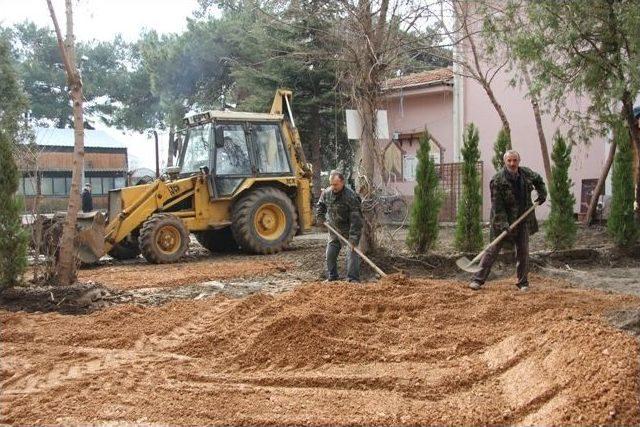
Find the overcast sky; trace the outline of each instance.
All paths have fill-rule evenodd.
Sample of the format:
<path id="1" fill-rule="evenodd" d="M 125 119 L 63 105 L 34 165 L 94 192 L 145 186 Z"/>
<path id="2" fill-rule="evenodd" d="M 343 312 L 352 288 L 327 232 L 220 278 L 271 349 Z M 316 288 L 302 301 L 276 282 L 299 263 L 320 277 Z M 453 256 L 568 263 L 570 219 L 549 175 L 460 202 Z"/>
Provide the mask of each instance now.
<path id="1" fill-rule="evenodd" d="M 197 0 L 73 0 L 75 36 L 79 40 L 88 40 L 93 39 L 106 40 L 111 39 L 120 32 L 126 40 L 135 40 L 143 28 L 154 29 L 160 32 L 180 32 L 186 28 L 186 20 L 198 7 Z M 0 0 L 0 23 L 6 27 L 25 20 L 31 20 L 41 26 L 47 26 L 53 28 L 45 0 Z M 60 24 L 64 29 L 64 0 L 52 0 Z"/>
<path id="2" fill-rule="evenodd" d="M 186 20 L 198 6 L 197 0 L 73 0 L 74 12 L 74 32 L 78 40 L 109 40 L 119 33 L 128 41 L 136 40 L 142 28 L 153 29 L 161 33 L 180 32 L 186 29 Z M 45 0 L 0 0 L 0 25 L 9 26 L 29 19 L 40 26 L 53 28 L 47 5 Z M 130 167 L 155 167 L 153 139 L 144 134 L 129 132 L 125 133 L 116 129 L 105 129 L 103 124 L 95 122 L 96 127 L 107 131 L 111 136 L 124 142 L 128 148 Z M 64 10 L 64 0 L 53 0 L 56 15 L 64 32 L 65 19 Z M 166 162 L 164 153 L 168 138 L 166 134 L 160 135 L 161 144 L 162 162 Z"/>

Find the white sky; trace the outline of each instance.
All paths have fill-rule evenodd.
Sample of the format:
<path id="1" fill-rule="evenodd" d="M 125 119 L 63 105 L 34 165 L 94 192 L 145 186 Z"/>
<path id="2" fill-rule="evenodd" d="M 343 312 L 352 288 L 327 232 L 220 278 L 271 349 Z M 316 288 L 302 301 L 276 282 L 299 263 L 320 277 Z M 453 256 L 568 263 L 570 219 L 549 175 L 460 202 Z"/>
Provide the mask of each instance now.
<path id="1" fill-rule="evenodd" d="M 118 32 L 127 40 L 135 40 L 142 29 L 154 29 L 160 33 L 173 32 L 180 32 L 186 28 L 186 20 L 198 7 L 197 0 L 73 0 L 75 36 L 79 40 L 89 40 L 94 39 L 105 40 L 112 39 Z M 30 20 L 41 26 L 53 28 L 47 5 L 45 0 L 0 0 L 0 23 L 6 27 L 25 20 Z M 52 0 L 57 18 L 64 32 L 65 21 L 64 8 L 64 0 Z"/>
<path id="2" fill-rule="evenodd" d="M 181 32 L 186 29 L 187 20 L 198 7 L 197 0 L 73 0 L 74 12 L 74 30 L 77 40 L 109 40 L 119 33 L 128 41 L 136 40 L 142 29 L 154 29 L 160 33 Z M 34 21 L 37 25 L 53 28 L 47 5 L 45 0 L 0 0 L 0 25 L 9 26 L 27 20 Z M 128 148 L 130 168 L 143 167 L 155 168 L 155 154 L 153 137 L 133 132 L 123 132 L 117 129 L 106 129 L 101 123 L 95 122 L 96 128 L 105 130 L 113 137 L 125 143 Z M 64 0 L 52 0 L 56 15 L 63 32 L 65 24 Z M 168 134 L 159 135 L 160 142 L 161 164 L 166 163 L 166 150 Z"/>

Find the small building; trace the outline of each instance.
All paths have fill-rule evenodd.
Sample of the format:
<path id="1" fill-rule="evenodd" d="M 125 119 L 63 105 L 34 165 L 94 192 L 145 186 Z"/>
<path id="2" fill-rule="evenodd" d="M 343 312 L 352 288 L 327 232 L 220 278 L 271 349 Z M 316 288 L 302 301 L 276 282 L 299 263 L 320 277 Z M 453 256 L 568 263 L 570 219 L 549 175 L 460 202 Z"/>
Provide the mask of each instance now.
<path id="1" fill-rule="evenodd" d="M 479 130 L 480 140 L 479 146 L 481 157 L 478 166 L 482 183 L 483 207 L 483 219 L 488 220 L 490 215 L 490 194 L 489 183 L 495 171 L 491 161 L 493 154 L 493 144 L 502 124 L 483 88 L 474 80 L 455 71 L 455 64 L 453 69 L 446 68 L 418 73 L 387 80 L 383 87 L 383 99 L 379 108 L 387 110 L 389 139 L 381 140 L 386 170 L 391 172 L 387 182 L 408 200 L 412 200 L 415 181 L 416 156 L 420 138 L 427 129 L 431 136 L 431 156 L 437 165 L 444 201 L 440 216 L 440 221 L 455 221 L 457 206 L 461 189 L 461 151 L 463 129 L 470 123 L 474 123 Z M 545 177 L 538 135 L 530 103 L 524 89 L 511 85 L 512 73 L 502 71 L 496 74 L 492 87 L 494 94 L 506 112 L 511 125 L 513 147 L 522 154 L 522 165 L 533 169 Z M 588 143 L 580 142 L 573 147 L 571 168 L 569 172 L 576 201 L 574 211 L 579 217 L 585 213 L 609 150 L 609 138 L 596 135 Z M 568 126 L 546 114 L 541 117 L 549 151 L 552 147 L 552 136 L 557 129 L 567 134 Z M 568 93 L 567 98 L 585 111 L 588 102 Z M 548 217 L 550 204 L 546 203 L 538 209 L 538 217 L 544 219 Z M 603 194 L 611 195 L 611 186 L 609 178 Z"/>
<path id="2" fill-rule="evenodd" d="M 417 151 L 422 137 L 428 132 L 430 137 L 430 156 L 436 165 L 444 198 L 440 216 L 441 221 L 450 222 L 455 220 L 460 189 L 460 165 L 454 163 L 453 136 L 453 108 L 454 76 L 451 68 L 442 68 L 398 77 L 385 81 L 383 88 L 383 100 L 380 108 L 387 111 L 388 125 L 390 132 L 390 140 L 381 140 L 385 166 L 388 176 L 384 179 L 410 202 L 413 197 L 417 159 Z"/>
<path id="3" fill-rule="evenodd" d="M 36 211 L 43 213 L 66 210 L 71 184 L 74 144 L 74 129 L 67 129 L 35 127 L 35 144 L 24 145 L 18 156 L 18 163 L 22 176 L 19 187 L 18 193 L 25 196 L 25 209 L 30 212 Z M 100 130 L 85 130 L 84 177 L 82 181 L 80 191 L 86 182 L 92 184 L 92 189 L 94 209 L 107 209 L 109 189 L 125 187 L 128 167 L 127 148 L 124 144 Z"/>

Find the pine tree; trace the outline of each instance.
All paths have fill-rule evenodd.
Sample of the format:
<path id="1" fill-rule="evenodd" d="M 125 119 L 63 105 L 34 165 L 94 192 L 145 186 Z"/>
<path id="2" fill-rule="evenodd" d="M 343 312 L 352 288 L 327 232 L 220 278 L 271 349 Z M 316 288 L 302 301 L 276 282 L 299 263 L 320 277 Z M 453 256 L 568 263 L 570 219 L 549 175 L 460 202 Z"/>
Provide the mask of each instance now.
<path id="1" fill-rule="evenodd" d="M 573 247 L 576 239 L 577 227 L 573 216 L 573 212 L 575 203 L 575 198 L 571 191 L 573 183 L 569 176 L 569 170 L 571 162 L 571 146 L 566 144 L 565 140 L 559 132 L 556 132 L 551 156 L 553 164 L 551 174 L 551 180 L 549 183 L 549 193 L 551 209 L 547 222 L 545 223 L 546 239 L 551 248 L 555 250 L 566 249 Z"/>
<path id="2" fill-rule="evenodd" d="M 503 156 L 506 151 L 512 149 L 511 139 L 503 127 L 499 132 L 494 145 L 494 156 L 492 159 L 492 163 L 496 171 L 499 171 L 504 165 L 504 160 Z"/>
<path id="3" fill-rule="evenodd" d="M 12 154 L 12 143 L 6 134 L 0 129 L 0 290 L 13 285 L 17 284 L 26 266 L 26 252 L 27 236 L 21 225 L 21 213 L 23 209 L 23 203 L 22 198 L 16 195 L 19 182 L 18 170 Z"/>
<path id="4" fill-rule="evenodd" d="M 628 128 L 625 125 L 619 124 L 614 131 L 617 144 L 617 152 L 614 160 L 612 182 L 613 191 L 611 203 L 611 212 L 607 224 L 609 232 L 612 236 L 615 243 L 621 247 L 628 247 L 634 244 L 638 240 L 639 230 L 634 218 L 633 204 L 635 197 L 634 191 L 633 168 L 633 158 Z"/>
<path id="5" fill-rule="evenodd" d="M 456 225 L 455 245 L 458 250 L 466 252 L 474 252 L 480 250 L 483 244 L 481 218 L 481 206 L 482 202 L 480 178 L 477 169 L 477 163 L 480 159 L 479 142 L 479 136 L 477 128 L 472 123 L 467 126 L 464 136 L 464 143 L 461 151 L 463 159 L 462 176 L 462 194 L 458 206 Z"/>
<path id="6" fill-rule="evenodd" d="M 414 190 L 414 200 L 412 205 L 410 222 L 407 239 L 408 246 L 418 253 L 424 253 L 430 249 L 434 244 L 437 238 L 439 229 L 438 218 L 442 200 L 438 179 L 434 162 L 429 156 L 430 148 L 430 137 L 425 131 L 425 135 L 420 139 L 420 146 L 417 154 L 418 160 L 416 172 L 416 186 Z"/>

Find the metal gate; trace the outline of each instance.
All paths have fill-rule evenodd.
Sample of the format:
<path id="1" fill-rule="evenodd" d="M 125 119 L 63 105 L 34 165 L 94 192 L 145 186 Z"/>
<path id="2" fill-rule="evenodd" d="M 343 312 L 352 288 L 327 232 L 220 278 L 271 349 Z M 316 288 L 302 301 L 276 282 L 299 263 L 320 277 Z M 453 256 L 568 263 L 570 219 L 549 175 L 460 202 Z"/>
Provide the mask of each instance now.
<path id="1" fill-rule="evenodd" d="M 440 222 L 455 222 L 456 220 L 458 202 L 461 196 L 462 188 L 462 171 L 463 163 L 445 163 L 436 165 L 436 172 L 439 177 L 439 182 L 443 197 L 443 202 L 440 210 L 439 219 Z M 483 162 L 481 161 L 476 164 L 476 169 L 478 172 L 482 192 L 483 184 Z"/>

